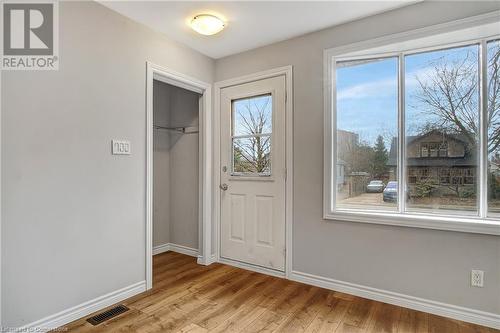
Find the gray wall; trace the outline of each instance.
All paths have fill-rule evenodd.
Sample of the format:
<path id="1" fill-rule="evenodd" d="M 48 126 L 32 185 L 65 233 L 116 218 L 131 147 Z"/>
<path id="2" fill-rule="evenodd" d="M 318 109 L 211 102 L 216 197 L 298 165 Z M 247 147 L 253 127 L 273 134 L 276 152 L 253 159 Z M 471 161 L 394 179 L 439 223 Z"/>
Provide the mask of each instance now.
<path id="1" fill-rule="evenodd" d="M 199 134 L 182 134 L 171 131 L 154 130 L 154 189 L 153 242 L 154 246 L 170 243 L 198 249 L 199 209 L 199 181 Z M 172 127 L 198 127 L 199 103 L 199 94 L 163 83 L 158 81 L 154 81 L 154 123 L 161 126 Z"/>
<path id="2" fill-rule="evenodd" d="M 170 133 L 171 146 L 170 177 L 171 185 L 170 189 L 171 207 L 170 242 L 174 244 L 187 246 L 198 250 L 199 209 L 198 211 L 199 189 L 199 134 L 183 134 Z M 170 87 L 173 91 L 173 97 L 171 100 L 171 105 L 170 126 L 177 127 L 198 127 L 199 123 L 199 101 L 200 95 L 186 90 L 175 87 Z"/>
<path id="3" fill-rule="evenodd" d="M 170 159 L 170 136 L 168 131 L 162 130 L 154 130 L 153 135 L 153 247 L 165 244 L 170 242 Z M 169 121 L 170 93 L 169 85 L 163 83 L 155 80 L 153 84 L 153 119 L 154 124 L 162 126 L 168 126 Z"/>
<path id="4" fill-rule="evenodd" d="M 167 39 L 162 35 L 119 15 L 95 2 L 60 2 L 60 71 L 3 72 L 1 88 L 2 202 L 2 324 L 7 327 L 26 324 L 145 279 L 145 91 L 146 61 L 150 61 L 208 82 L 213 82 L 213 60 Z M 132 140 L 132 156 L 111 156 L 110 151 L 112 138 Z"/>
<path id="5" fill-rule="evenodd" d="M 326 221 L 322 219 L 323 155 L 323 50 L 332 47 L 483 13 L 500 8 L 500 2 L 426 2 L 372 17 L 221 59 L 216 61 L 216 81 L 286 65 L 294 65 L 294 172 L 293 269 L 299 271 L 368 286 L 496 313 L 500 312 L 500 237 L 400 227 L 343 222 Z M 485 270 L 485 288 L 470 288 L 470 274 L 472 268 Z"/>

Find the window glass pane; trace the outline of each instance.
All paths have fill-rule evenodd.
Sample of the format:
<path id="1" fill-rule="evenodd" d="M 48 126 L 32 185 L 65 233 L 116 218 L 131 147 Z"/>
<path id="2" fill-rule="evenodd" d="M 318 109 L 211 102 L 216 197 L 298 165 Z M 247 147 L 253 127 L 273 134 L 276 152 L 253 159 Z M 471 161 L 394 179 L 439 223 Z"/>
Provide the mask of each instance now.
<path id="1" fill-rule="evenodd" d="M 270 95 L 265 95 L 242 99 L 233 101 L 233 128 L 232 135 L 235 136 L 260 134 L 264 133 L 269 135 L 272 131 L 272 96 Z"/>
<path id="2" fill-rule="evenodd" d="M 500 76 L 500 40 L 487 43 L 487 56 L 488 60 L 487 65 L 488 69 L 487 73 L 488 85 L 488 100 L 487 113 L 489 121 L 488 134 L 488 201 L 489 213 L 496 216 L 500 215 Z"/>
<path id="3" fill-rule="evenodd" d="M 272 95 L 269 94 L 232 101 L 232 156 L 233 160 L 232 167 L 232 175 L 271 175 L 271 147 L 272 125 Z"/>
<path id="4" fill-rule="evenodd" d="M 447 214 L 478 214 L 478 183 L 477 174 L 479 151 L 479 87 L 478 82 L 479 72 L 479 45 L 468 46 L 405 56 L 405 81 L 406 169 L 407 179 L 406 190 L 407 210 L 413 212 L 429 212 Z"/>
<path id="5" fill-rule="evenodd" d="M 246 138 L 233 138 L 233 173 L 241 173 L 246 174 L 250 173 L 265 174 L 270 174 L 271 169 L 270 156 L 271 138 L 270 134 L 265 136 L 262 136 Z"/>
<path id="6" fill-rule="evenodd" d="M 397 125 L 398 117 L 398 58 L 383 58 L 371 60 L 340 62 L 336 64 L 337 116 L 337 166 L 336 188 L 337 192 L 336 208 L 390 210 L 397 210 L 397 137 L 398 129 Z"/>

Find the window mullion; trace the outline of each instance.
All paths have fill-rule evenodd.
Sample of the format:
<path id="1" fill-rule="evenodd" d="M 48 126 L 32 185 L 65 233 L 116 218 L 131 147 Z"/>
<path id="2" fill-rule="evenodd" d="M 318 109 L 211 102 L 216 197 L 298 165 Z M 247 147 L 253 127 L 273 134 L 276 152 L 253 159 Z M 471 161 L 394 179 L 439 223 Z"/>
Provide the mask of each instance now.
<path id="1" fill-rule="evenodd" d="M 398 56 L 398 117 L 398 154 L 397 158 L 398 166 L 398 210 L 400 213 L 404 213 L 406 209 L 405 208 L 406 203 L 405 192 L 406 177 L 405 158 L 405 86 L 405 73 L 404 54 L 400 53 Z"/>
<path id="2" fill-rule="evenodd" d="M 488 105 L 487 64 L 488 60 L 487 55 L 487 44 L 486 40 L 482 40 L 480 45 L 479 68 L 480 90 L 480 116 L 479 118 L 480 122 L 479 126 L 480 130 L 480 146 L 479 169 L 479 216 L 483 218 L 487 216 L 488 206 L 488 175 L 488 115 L 487 111 Z"/>

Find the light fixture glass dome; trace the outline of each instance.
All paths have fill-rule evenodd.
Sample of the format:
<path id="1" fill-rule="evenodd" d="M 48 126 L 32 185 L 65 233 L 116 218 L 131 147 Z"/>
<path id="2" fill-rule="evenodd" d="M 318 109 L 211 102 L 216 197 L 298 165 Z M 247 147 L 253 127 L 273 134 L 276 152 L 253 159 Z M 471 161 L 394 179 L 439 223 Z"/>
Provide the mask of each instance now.
<path id="1" fill-rule="evenodd" d="M 194 17 L 191 21 L 191 25 L 192 29 L 199 33 L 203 35 L 213 35 L 219 32 L 224 29 L 225 25 L 224 21 L 218 17 L 214 15 L 208 14 L 201 14 Z"/>

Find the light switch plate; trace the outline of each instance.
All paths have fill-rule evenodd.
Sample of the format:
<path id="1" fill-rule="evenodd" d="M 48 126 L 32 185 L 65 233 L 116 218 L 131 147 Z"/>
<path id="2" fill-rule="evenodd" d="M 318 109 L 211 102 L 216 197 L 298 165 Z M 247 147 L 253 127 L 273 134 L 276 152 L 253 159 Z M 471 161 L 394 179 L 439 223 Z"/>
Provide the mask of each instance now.
<path id="1" fill-rule="evenodd" d="M 126 140 L 112 140 L 112 154 L 115 155 L 130 155 L 131 153 L 131 146 L 130 141 Z"/>

